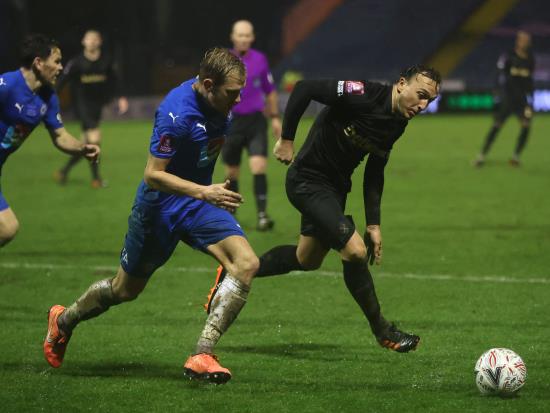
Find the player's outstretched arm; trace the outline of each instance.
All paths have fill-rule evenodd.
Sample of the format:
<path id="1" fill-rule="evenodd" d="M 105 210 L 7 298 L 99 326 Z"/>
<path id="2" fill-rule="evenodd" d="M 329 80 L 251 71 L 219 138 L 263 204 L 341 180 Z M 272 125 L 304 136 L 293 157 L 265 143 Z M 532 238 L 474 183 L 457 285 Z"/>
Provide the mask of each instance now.
<path id="1" fill-rule="evenodd" d="M 63 126 L 62 128 L 52 129 L 48 129 L 53 143 L 61 151 L 71 155 L 83 155 L 92 162 L 98 162 L 100 151 L 100 146 L 93 144 L 85 144 L 72 136 Z"/>
<path id="2" fill-rule="evenodd" d="M 148 161 L 145 169 L 144 178 L 146 184 L 150 187 L 156 190 L 177 195 L 185 195 L 205 201 L 226 210 L 233 212 L 240 206 L 243 201 L 241 195 L 228 189 L 229 185 L 229 181 L 219 184 L 214 184 L 206 186 L 197 184 L 179 177 L 166 171 L 171 158 L 159 158 L 149 155 Z"/>

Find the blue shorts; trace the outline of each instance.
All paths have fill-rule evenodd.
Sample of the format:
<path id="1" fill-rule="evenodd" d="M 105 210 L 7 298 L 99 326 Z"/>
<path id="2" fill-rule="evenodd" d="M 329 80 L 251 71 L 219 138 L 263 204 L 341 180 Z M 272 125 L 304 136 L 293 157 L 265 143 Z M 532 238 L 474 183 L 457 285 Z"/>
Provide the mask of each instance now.
<path id="1" fill-rule="evenodd" d="M 128 231 L 125 238 L 124 246 L 121 252 L 120 261 L 122 268 L 131 276 L 143 278 L 149 277 L 170 258 L 178 242 L 182 241 L 195 248 L 206 252 L 206 248 L 230 236 L 236 235 L 244 237 L 244 233 L 234 217 L 228 212 L 205 202 L 201 202 L 199 207 L 189 210 L 184 210 L 176 214 L 163 214 L 162 209 L 139 203 L 134 204 L 128 222 Z"/>
<path id="2" fill-rule="evenodd" d="M 0 186 L 0 211 L 7 210 L 5 209 L 9 208 L 9 205 L 3 195 L 1 189 L 1 183 Z"/>

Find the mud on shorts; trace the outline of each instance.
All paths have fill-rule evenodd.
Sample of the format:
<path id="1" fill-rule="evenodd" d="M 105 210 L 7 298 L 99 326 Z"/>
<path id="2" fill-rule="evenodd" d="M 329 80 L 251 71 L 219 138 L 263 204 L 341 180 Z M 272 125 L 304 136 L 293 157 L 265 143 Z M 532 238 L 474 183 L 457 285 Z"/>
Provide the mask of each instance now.
<path id="1" fill-rule="evenodd" d="M 201 206 L 190 211 L 186 210 L 178 216 L 162 214 L 158 207 L 153 207 L 139 203 L 134 204 L 132 211 L 128 219 L 128 230 L 120 257 L 121 266 L 131 276 L 143 278 L 148 278 L 169 259 L 178 243 L 182 241 L 194 248 L 206 252 L 206 248 L 232 235 L 246 236 L 232 214 L 203 201 Z"/>

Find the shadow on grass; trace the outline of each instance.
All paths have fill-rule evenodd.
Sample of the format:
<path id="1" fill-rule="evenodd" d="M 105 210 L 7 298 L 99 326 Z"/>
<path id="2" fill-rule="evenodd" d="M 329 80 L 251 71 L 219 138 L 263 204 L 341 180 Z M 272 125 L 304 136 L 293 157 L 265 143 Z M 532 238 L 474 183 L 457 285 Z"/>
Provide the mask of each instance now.
<path id="1" fill-rule="evenodd" d="M 339 362 L 363 360 L 368 358 L 370 363 L 381 364 L 383 361 L 372 360 L 369 352 L 364 349 L 352 348 L 335 344 L 319 343 L 283 343 L 281 344 L 264 344 L 253 346 L 237 346 L 225 345 L 219 349 L 224 352 L 231 353 L 253 354 L 296 359 L 329 362 Z"/>
<path id="2" fill-rule="evenodd" d="M 180 366 L 155 363 L 150 362 L 146 363 L 120 362 L 106 361 L 108 362 L 72 362 L 68 365 L 66 370 L 59 370 L 63 375 L 78 377 L 93 377 L 130 378 L 132 377 L 159 380 L 159 379 L 172 380 L 181 380 L 183 377 L 183 371 Z"/>
<path id="3" fill-rule="evenodd" d="M 115 362 L 111 361 L 99 362 L 76 362 L 72 361 L 66 363 L 63 367 L 56 369 L 50 367 L 44 362 L 22 363 L 0 363 L 0 369 L 5 372 L 9 371 L 30 374 L 34 373 L 46 376 L 54 375 L 59 376 L 82 377 L 90 377 L 129 378 L 177 380 L 182 380 L 184 376 L 181 366 L 153 363 Z"/>
<path id="4" fill-rule="evenodd" d="M 92 252 L 88 252 L 85 254 L 77 254 L 73 255 L 74 258 L 72 262 L 67 264 L 68 268 L 63 268 L 63 264 L 59 264 L 59 268 L 56 268 L 57 271 L 66 269 L 69 270 L 74 271 L 73 265 L 75 267 L 84 259 L 90 257 L 105 257 L 109 258 L 109 263 L 114 262 L 113 266 L 117 266 L 117 261 L 116 259 L 119 253 L 115 250 L 103 250 L 97 249 Z M 18 257 L 29 257 L 34 259 L 44 257 L 49 258 L 49 262 L 59 259 L 60 261 L 65 259 L 66 255 L 60 253 L 59 250 L 34 250 L 28 249 L 24 251 L 11 251 L 5 256 Z M 40 263 L 36 263 L 39 267 L 38 269 L 43 271 L 45 267 L 44 268 L 40 267 Z M 22 266 L 16 269 L 26 269 Z M 46 267 L 47 263 L 42 265 Z"/>

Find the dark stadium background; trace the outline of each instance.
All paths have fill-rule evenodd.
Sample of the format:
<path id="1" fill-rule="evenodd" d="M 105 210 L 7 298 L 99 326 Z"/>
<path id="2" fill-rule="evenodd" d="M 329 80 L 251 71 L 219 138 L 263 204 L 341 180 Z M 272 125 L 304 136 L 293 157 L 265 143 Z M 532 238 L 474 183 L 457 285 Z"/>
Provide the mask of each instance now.
<path id="1" fill-rule="evenodd" d="M 495 79 L 495 63 L 500 53 L 512 48 L 515 32 L 521 28 L 532 33 L 537 66 L 535 73 L 536 87 L 541 90 L 550 89 L 550 2 L 543 0 L 463 0 L 459 2 L 389 0 L 370 0 L 286 0 L 271 2 L 244 0 L 231 2 L 208 0 L 197 2 L 170 0 L 148 1 L 117 1 L 99 0 L 91 2 L 20 0 L 0 0 L 3 11 L 0 15 L 0 73 L 17 66 L 17 45 L 24 34 L 31 31 L 47 33 L 60 41 L 65 59 L 79 51 L 81 34 L 89 27 L 100 29 L 106 37 L 106 48 L 116 56 L 120 64 L 125 91 L 130 96 L 158 96 L 194 74 L 204 50 L 214 45 L 229 46 L 229 32 L 233 21 L 242 18 L 250 19 L 255 25 L 257 39 L 255 46 L 267 53 L 276 79 L 280 83 L 286 72 L 296 72 L 305 77 L 339 77 L 372 79 L 390 81 L 407 65 L 418 62 L 443 64 L 445 101 L 449 93 L 467 93 L 464 98 L 451 102 L 451 110 L 489 110 L 492 102 L 490 95 Z M 542 109 L 550 110 L 550 96 L 544 94 L 545 100 Z"/>

